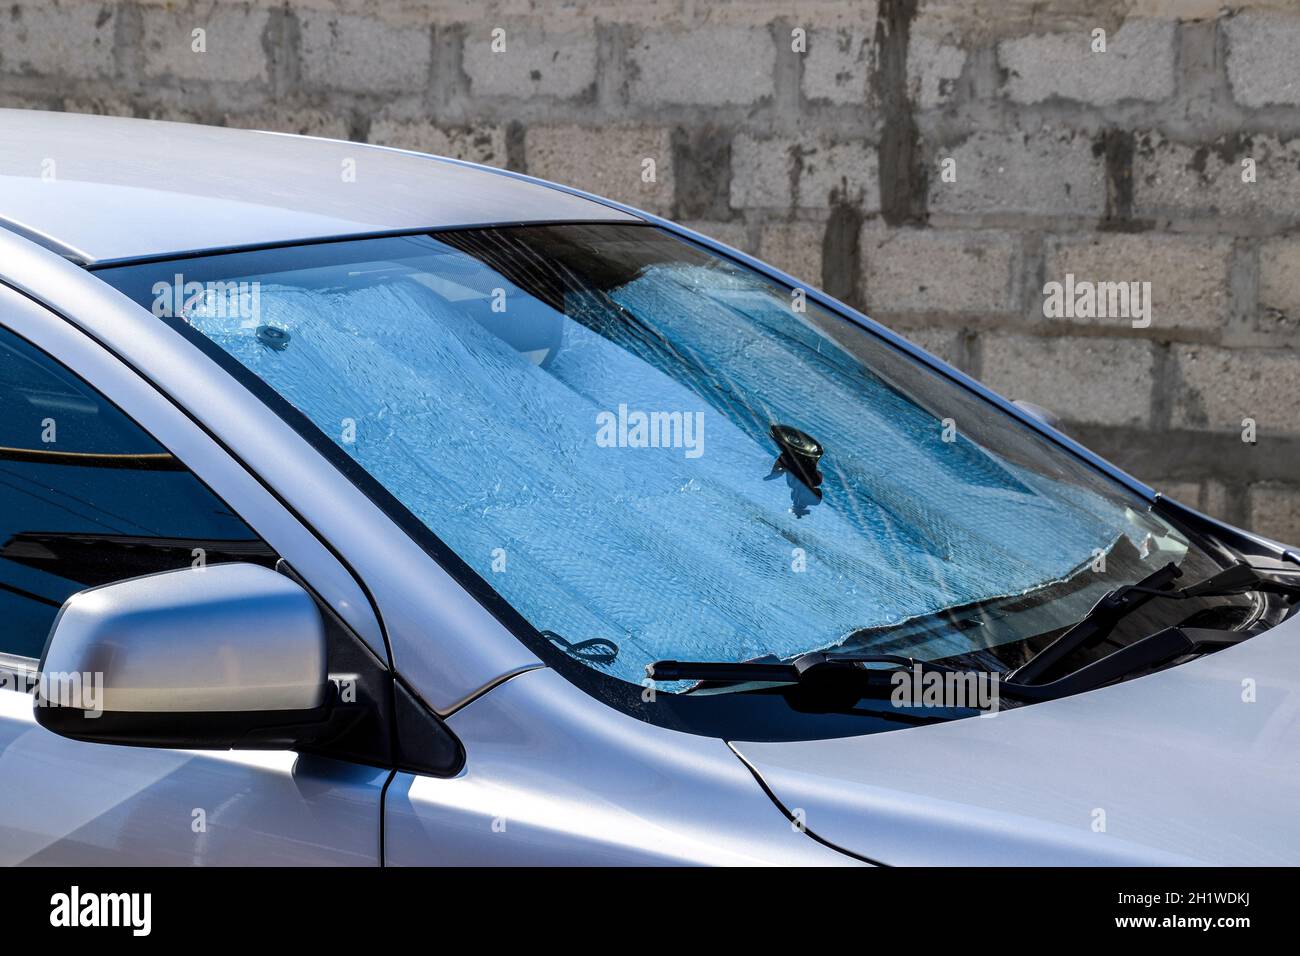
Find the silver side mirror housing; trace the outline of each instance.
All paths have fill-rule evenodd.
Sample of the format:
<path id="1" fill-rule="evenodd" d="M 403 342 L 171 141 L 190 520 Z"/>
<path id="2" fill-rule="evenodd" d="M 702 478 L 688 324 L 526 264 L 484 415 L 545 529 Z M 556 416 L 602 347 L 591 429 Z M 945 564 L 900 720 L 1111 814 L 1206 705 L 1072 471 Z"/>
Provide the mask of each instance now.
<path id="1" fill-rule="evenodd" d="M 62 736 L 97 742 L 196 749 L 285 748 L 302 741 L 328 719 L 335 689 L 328 679 L 326 629 L 313 598 L 293 580 L 259 565 L 234 563 L 148 575 L 78 592 L 66 601 L 54 623 L 41 660 L 34 705 L 38 724 Z"/>

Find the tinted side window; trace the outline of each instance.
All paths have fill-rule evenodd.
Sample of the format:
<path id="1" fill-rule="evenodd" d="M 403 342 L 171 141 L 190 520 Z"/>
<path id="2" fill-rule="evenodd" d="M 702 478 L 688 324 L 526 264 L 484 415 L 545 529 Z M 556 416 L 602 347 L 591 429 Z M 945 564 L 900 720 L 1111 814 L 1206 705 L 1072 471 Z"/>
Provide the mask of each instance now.
<path id="1" fill-rule="evenodd" d="M 101 395 L 49 357 L 9 331 L 0 328 L 0 652 L 39 658 L 55 615 L 66 598 L 84 588 L 151 573 L 191 566 L 198 550 L 207 563 L 237 560 L 273 565 L 276 555 L 217 497 L 168 452 Z"/>

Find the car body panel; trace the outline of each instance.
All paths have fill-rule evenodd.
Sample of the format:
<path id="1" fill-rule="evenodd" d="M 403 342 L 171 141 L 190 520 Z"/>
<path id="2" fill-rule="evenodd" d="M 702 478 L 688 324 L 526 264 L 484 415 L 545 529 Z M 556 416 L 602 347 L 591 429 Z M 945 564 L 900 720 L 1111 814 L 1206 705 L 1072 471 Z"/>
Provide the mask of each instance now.
<path id="1" fill-rule="evenodd" d="M 857 862 L 802 833 L 770 801 L 747 770 L 721 740 L 671 731 L 613 711 L 550 669 L 536 669 L 510 679 L 453 715 L 448 723 L 465 745 L 468 764 L 456 778 L 442 779 L 397 773 L 385 801 L 385 863 L 391 865 L 644 865 L 731 864 L 843 865 Z"/>
<path id="2" fill-rule="evenodd" d="M 379 864 L 381 797 L 389 771 L 283 751 L 204 752 L 85 743 L 59 737 L 35 724 L 31 694 L 0 688 L 0 865 L 344 865 L 371 866 Z"/>
<path id="3" fill-rule="evenodd" d="M 562 220 L 626 220 L 635 218 L 591 200 L 497 176 L 486 170 L 358 144 L 244 130 L 117 117 L 0 109 L 0 219 L 37 242 L 54 245 L 82 264 L 200 250 L 446 226 Z"/>
<path id="4" fill-rule="evenodd" d="M 1300 695 L 1300 618 L 1293 618 L 1256 637 L 1188 663 L 1080 695 L 981 717 L 863 737 L 793 743 L 733 743 L 785 807 L 805 810 L 808 827 L 829 842 L 890 864 L 942 865 L 1119 864 L 1297 865 L 1300 857 Z"/>

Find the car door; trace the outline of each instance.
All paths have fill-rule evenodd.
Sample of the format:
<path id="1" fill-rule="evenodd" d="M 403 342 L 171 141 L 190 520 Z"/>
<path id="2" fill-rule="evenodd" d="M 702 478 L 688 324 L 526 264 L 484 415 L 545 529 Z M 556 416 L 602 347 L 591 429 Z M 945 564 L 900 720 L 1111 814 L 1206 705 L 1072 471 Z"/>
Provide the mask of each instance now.
<path id="1" fill-rule="evenodd" d="M 377 624 L 362 591 L 330 552 L 212 439 L 111 354 L 61 319 L 5 286 L 0 286 L 0 864 L 378 864 L 380 857 L 381 794 L 390 770 L 290 750 L 204 752 L 91 744 L 62 738 L 36 725 L 30 692 L 46 636 L 62 602 L 79 589 L 201 562 L 243 561 L 275 566 L 286 560 L 325 606 Z"/>

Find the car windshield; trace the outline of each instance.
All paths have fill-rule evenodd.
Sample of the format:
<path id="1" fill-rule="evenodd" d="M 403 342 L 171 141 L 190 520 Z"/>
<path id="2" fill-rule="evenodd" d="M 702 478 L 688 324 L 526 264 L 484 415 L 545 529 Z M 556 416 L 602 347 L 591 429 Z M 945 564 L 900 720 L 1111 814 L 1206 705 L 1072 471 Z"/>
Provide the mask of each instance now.
<path id="1" fill-rule="evenodd" d="M 806 651 L 838 647 L 935 659 L 975 653 L 993 654 L 1076 619 L 1106 590 L 1175 561 L 1193 581 L 1217 566 L 1132 492 L 977 394 L 860 325 L 808 300 L 805 293 L 649 224 L 568 224 L 471 229 L 237 253 L 102 270 L 100 275 L 189 334 L 198 333 L 295 407 L 555 647 L 605 675 L 640 684 L 653 660 L 786 660 Z"/>

